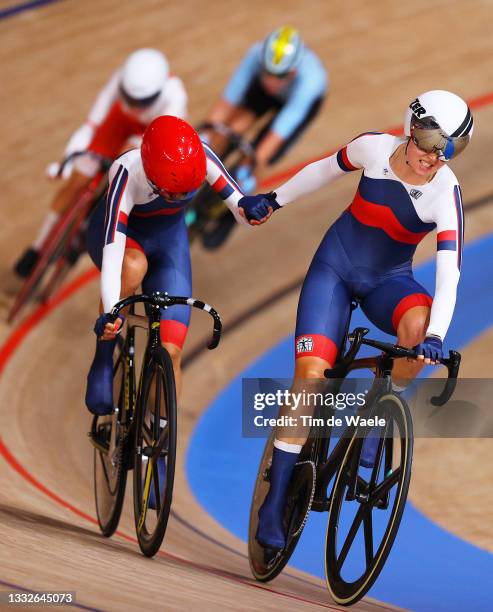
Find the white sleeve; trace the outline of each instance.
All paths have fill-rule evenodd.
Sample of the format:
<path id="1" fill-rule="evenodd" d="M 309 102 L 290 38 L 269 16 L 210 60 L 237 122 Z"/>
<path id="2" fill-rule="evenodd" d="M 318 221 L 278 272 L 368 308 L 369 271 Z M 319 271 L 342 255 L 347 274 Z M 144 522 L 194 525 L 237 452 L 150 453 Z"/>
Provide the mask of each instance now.
<path id="1" fill-rule="evenodd" d="M 460 273 L 463 239 L 463 210 L 461 194 L 459 186 L 455 185 L 451 191 L 438 202 L 436 220 L 437 228 L 436 288 L 430 316 L 430 322 L 426 334 L 439 336 L 443 341 L 451 322 L 455 306 L 457 289 Z"/>
<path id="2" fill-rule="evenodd" d="M 167 82 L 165 91 L 166 101 L 166 105 L 164 114 L 175 116 L 184 119 L 187 117 L 187 107 L 188 99 L 183 82 L 177 77 L 171 77 Z"/>
<path id="3" fill-rule="evenodd" d="M 238 202 L 244 195 L 235 181 L 229 174 L 220 160 L 210 147 L 207 144 L 203 143 L 207 161 L 206 179 L 212 188 L 226 204 L 238 223 L 247 227 L 252 227 L 244 218 L 239 215 Z"/>
<path id="4" fill-rule="evenodd" d="M 277 202 L 283 206 L 332 182 L 349 172 L 364 168 L 373 160 L 378 152 L 380 141 L 372 134 L 364 134 L 357 137 L 346 146 L 342 148 L 335 154 L 312 163 L 308 165 L 280 187 L 275 190 L 277 195 Z"/>
<path id="5" fill-rule="evenodd" d="M 122 266 L 125 248 L 128 217 L 133 207 L 133 203 L 130 197 L 128 186 L 129 174 L 127 169 L 116 161 L 112 166 L 110 172 L 110 186 L 107 194 L 104 233 L 104 242 L 101 275 L 101 290 L 104 312 L 110 312 L 112 307 L 120 300 Z"/>
<path id="6" fill-rule="evenodd" d="M 94 129 L 102 123 L 116 99 L 117 99 L 120 79 L 120 70 L 115 71 L 110 79 L 100 92 L 97 97 L 89 113 L 87 121 Z"/>

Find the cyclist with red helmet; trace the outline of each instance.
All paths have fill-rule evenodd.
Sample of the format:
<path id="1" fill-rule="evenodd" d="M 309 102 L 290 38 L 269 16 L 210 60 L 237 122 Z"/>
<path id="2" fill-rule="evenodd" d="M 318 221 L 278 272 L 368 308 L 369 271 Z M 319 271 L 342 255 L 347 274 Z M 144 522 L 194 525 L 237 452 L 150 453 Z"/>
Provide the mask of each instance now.
<path id="1" fill-rule="evenodd" d="M 473 132 L 473 118 L 467 103 L 452 92 L 436 90 L 423 93 L 410 103 L 405 116 L 405 137 L 370 132 L 359 135 L 335 154 L 308 165 L 277 190 L 277 194 L 247 196 L 238 204 L 251 224 L 265 223 L 273 213 L 293 201 L 353 171 L 363 170 L 357 191 L 350 205 L 328 230 L 313 259 L 303 284 L 298 306 L 295 340 L 295 385 L 306 379 L 323 379 L 325 369 L 333 367 L 342 341 L 352 299 L 357 298 L 362 309 L 371 322 L 386 333 L 396 336 L 399 345 L 417 350 L 419 361 L 396 360 L 393 370 L 394 392 L 402 392 L 409 380 L 414 378 L 425 363 L 436 363 L 442 356 L 442 344 L 453 316 L 461 265 L 464 228 L 462 198 L 458 180 L 446 163 L 462 152 L 469 142 Z M 308 432 L 290 432 L 278 427 L 274 444 L 269 491 L 259 511 L 259 524 L 256 538 L 265 548 L 282 549 L 286 543 L 282 515 L 290 478 Z M 434 229 L 437 233 L 436 284 L 434 297 L 414 279 L 412 269 L 413 256 L 421 240 Z M 366 468 L 373 465 L 378 437 L 365 438 L 361 461 Z"/>
<path id="2" fill-rule="evenodd" d="M 74 132 L 65 150 L 65 158 L 74 152 L 87 151 L 89 155 L 80 157 L 65 166 L 63 176 L 68 180 L 58 192 L 32 246 L 25 251 L 15 264 L 15 272 L 21 277 L 28 277 L 37 262 L 44 242 L 64 211 L 71 205 L 99 170 L 99 161 L 91 152 L 112 160 L 121 153 L 124 146 L 128 143 L 140 144 L 140 139 L 147 125 L 156 117 L 167 114 L 185 118 L 187 109 L 187 97 L 182 81 L 177 77 L 169 74 L 168 61 L 162 53 L 155 49 L 144 48 L 131 53 L 126 61 L 112 76 L 98 96 L 84 124 Z M 49 165 L 48 174 L 55 177 L 58 170 L 58 163 Z"/>
<path id="3" fill-rule="evenodd" d="M 141 148 L 131 150 L 116 159 L 110 170 L 110 185 L 106 200 L 97 207 L 90 221 L 88 232 L 88 251 L 95 264 L 101 269 L 102 314 L 98 317 L 94 329 L 97 336 L 96 353 L 88 375 L 86 405 L 92 413 L 99 415 L 111 414 L 113 407 L 112 359 L 116 335 L 122 324 L 122 318 L 111 324 L 108 313 L 119 300 L 134 293 L 141 285 L 144 292 L 166 291 L 170 294 L 186 296 L 191 295 L 191 271 L 188 238 L 184 212 L 187 204 L 205 179 L 225 202 L 240 223 L 246 224 L 238 213 L 237 203 L 243 195 L 210 147 L 202 143 L 198 135 L 190 125 L 177 117 L 163 116 L 153 120 L 144 133 Z M 185 305 L 162 311 L 161 338 L 172 359 L 178 394 L 181 386 L 181 356 L 190 318 L 190 308 Z"/>

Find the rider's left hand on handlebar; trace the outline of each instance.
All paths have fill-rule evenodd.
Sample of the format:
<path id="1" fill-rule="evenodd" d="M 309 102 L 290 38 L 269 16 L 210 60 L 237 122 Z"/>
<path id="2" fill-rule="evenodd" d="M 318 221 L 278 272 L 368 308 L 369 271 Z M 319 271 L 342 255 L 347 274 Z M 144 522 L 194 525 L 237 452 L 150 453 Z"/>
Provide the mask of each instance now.
<path id="1" fill-rule="evenodd" d="M 424 360 L 425 364 L 432 364 L 439 363 L 443 356 L 442 340 L 437 336 L 427 336 L 423 342 L 416 346 L 414 350 L 418 353 L 418 360 Z"/>
<path id="2" fill-rule="evenodd" d="M 121 313 L 113 323 L 113 317 L 108 313 L 102 313 L 97 319 L 94 326 L 94 332 L 100 340 L 113 340 L 122 329 L 124 321 L 124 317 Z"/>
<path id="3" fill-rule="evenodd" d="M 253 196 L 245 196 L 239 200 L 238 205 L 240 215 L 246 219 L 247 219 L 250 225 L 259 225 L 266 222 L 271 216 L 273 212 L 282 207 L 277 203 L 275 191 L 268 194 L 260 194 Z"/>

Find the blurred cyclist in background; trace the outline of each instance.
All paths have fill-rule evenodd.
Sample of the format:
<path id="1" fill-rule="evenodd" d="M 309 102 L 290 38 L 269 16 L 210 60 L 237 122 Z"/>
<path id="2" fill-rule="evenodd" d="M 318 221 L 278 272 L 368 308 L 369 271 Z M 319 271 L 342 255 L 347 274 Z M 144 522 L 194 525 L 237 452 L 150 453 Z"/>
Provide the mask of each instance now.
<path id="1" fill-rule="evenodd" d="M 215 105 L 208 117 L 208 122 L 224 124 L 238 134 L 245 134 L 255 123 L 264 118 L 265 124 L 253 140 L 256 156 L 256 167 L 254 171 L 247 165 L 241 166 L 234 175 L 244 193 L 254 193 L 257 181 L 266 167 L 280 160 L 316 116 L 326 95 L 328 87 L 327 71 L 316 54 L 306 46 L 297 30 L 289 26 L 283 26 L 270 33 L 264 41 L 257 42 L 250 48 L 231 78 L 220 100 Z M 211 144 L 219 156 L 223 154 L 219 143 L 212 139 Z M 224 223 L 232 227 L 235 221 L 229 215 L 224 217 Z"/>
<path id="2" fill-rule="evenodd" d="M 159 50 L 144 48 L 133 52 L 111 78 L 101 91 L 92 107 L 85 123 L 74 132 L 65 149 L 65 158 L 75 152 L 86 151 L 95 153 L 106 158 L 113 159 L 120 154 L 126 145 L 134 146 L 140 144 L 140 138 L 146 127 L 154 118 L 164 114 L 185 117 L 187 109 L 187 96 L 182 82 L 178 77 L 170 75 L 167 58 Z M 15 264 L 15 272 L 21 277 L 28 277 L 37 262 L 42 245 L 62 214 L 74 201 L 100 169 L 98 158 L 87 155 L 78 158 L 64 168 L 63 177 L 68 180 L 58 192 L 34 242 L 23 254 Z M 48 166 L 48 174 L 53 178 L 60 168 L 56 163 Z"/>

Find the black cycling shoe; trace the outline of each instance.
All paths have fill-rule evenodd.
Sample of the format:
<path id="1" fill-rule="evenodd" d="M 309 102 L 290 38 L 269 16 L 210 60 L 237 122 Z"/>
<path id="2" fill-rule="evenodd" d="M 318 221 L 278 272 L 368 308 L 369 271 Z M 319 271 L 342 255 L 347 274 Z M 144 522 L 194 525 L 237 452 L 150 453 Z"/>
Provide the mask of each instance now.
<path id="1" fill-rule="evenodd" d="M 20 258 L 15 262 L 14 270 L 17 275 L 22 278 L 26 278 L 30 275 L 33 270 L 39 259 L 39 252 L 32 248 L 27 248 L 24 252 Z"/>

